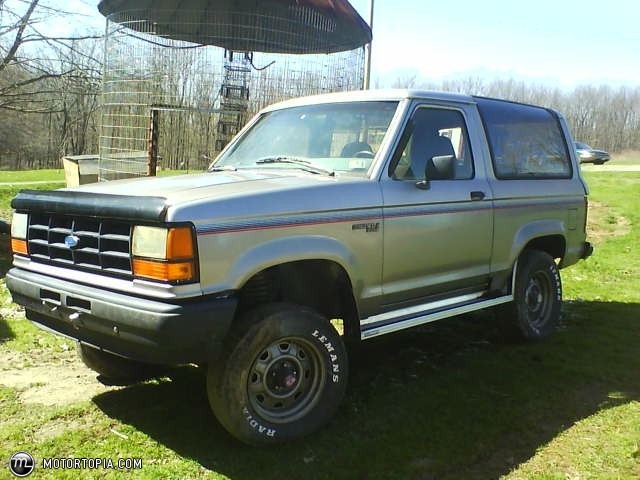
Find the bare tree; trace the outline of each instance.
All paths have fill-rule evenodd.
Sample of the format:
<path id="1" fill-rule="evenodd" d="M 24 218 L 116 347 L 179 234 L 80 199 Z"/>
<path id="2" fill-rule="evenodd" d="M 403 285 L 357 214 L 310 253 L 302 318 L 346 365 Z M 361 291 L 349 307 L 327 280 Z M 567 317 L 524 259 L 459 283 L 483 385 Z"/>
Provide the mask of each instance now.
<path id="1" fill-rule="evenodd" d="M 48 36 L 42 33 L 40 25 L 44 17 L 65 17 L 73 14 L 47 4 L 42 0 L 19 0 L 12 3 L 16 7 L 10 8 L 4 0 L 0 4 L 0 108 L 13 110 L 33 112 L 48 112 L 52 110 L 45 98 L 50 91 L 47 82 L 49 80 L 77 74 L 76 65 L 56 63 L 57 52 L 63 50 L 83 55 L 82 51 L 78 50 L 79 40 L 101 38 L 95 35 L 64 37 Z M 47 85 L 44 89 L 41 85 Z"/>
<path id="2" fill-rule="evenodd" d="M 11 132 L 0 139 L 0 160 L 3 164 L 29 168 L 46 164 L 59 158 L 60 153 L 85 153 L 88 144 L 96 144 L 90 134 L 94 122 L 100 73 L 100 53 L 96 40 L 100 35 L 76 35 L 67 37 L 47 35 L 43 24 L 45 19 L 57 18 L 69 20 L 73 14 L 62 9 L 52 0 L 0 0 L 0 111 L 5 111 L 0 118 L 0 132 Z"/>
<path id="3" fill-rule="evenodd" d="M 78 155 L 97 151 L 98 128 L 97 123 L 97 113 L 99 104 L 100 82 L 100 64 L 97 58 L 100 45 L 94 40 L 75 40 L 72 49 L 58 48 L 58 61 L 64 70 L 74 70 L 74 75 L 63 75 L 51 81 L 54 92 L 51 96 L 55 109 L 53 117 L 58 149 L 56 153 L 60 156 L 67 154 Z"/>
<path id="4" fill-rule="evenodd" d="M 397 78 L 392 84 L 392 88 L 415 88 L 417 85 L 417 75 L 413 74 L 414 75 L 408 75 Z"/>

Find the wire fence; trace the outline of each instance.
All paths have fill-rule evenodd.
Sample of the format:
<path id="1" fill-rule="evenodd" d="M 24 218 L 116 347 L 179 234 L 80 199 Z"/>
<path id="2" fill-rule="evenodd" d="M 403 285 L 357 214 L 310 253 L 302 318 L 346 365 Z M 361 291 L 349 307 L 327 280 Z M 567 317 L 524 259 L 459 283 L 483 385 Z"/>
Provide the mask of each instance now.
<path id="1" fill-rule="evenodd" d="M 247 13 L 231 12 L 224 16 L 230 23 L 195 12 L 188 14 L 183 11 L 173 24 L 175 31 L 158 31 L 156 23 L 141 19 L 134 12 L 112 13 L 107 17 L 100 139 L 100 181 L 147 174 L 156 162 L 160 169 L 204 169 L 215 156 L 252 115 L 266 105 L 289 98 L 320 93 L 361 89 L 363 83 L 364 49 L 360 48 L 332 53 L 276 53 L 229 50 L 204 43 L 225 36 L 268 38 L 273 50 L 290 51 L 304 42 L 306 50 L 319 52 L 331 50 L 325 36 L 318 36 L 318 44 L 314 46 L 309 30 L 296 34 L 294 24 L 281 18 L 261 16 L 246 18 Z M 239 15 L 244 26 L 240 32 L 237 28 Z M 330 28 L 330 24 L 320 23 L 318 28 Z"/>

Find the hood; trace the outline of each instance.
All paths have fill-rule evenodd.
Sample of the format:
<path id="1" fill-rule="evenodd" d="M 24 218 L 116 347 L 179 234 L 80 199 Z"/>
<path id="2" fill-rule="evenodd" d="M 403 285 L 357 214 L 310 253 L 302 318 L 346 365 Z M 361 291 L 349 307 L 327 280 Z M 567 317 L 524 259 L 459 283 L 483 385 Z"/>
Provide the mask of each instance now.
<path id="1" fill-rule="evenodd" d="M 162 177 L 145 177 L 89 184 L 64 190 L 103 194 L 154 197 L 162 197 L 166 199 L 168 204 L 177 204 L 207 198 L 223 197 L 251 192 L 277 190 L 293 184 L 300 186 L 313 185 L 324 182 L 334 182 L 335 178 L 317 174 L 313 174 L 282 169 L 277 171 L 264 169 L 259 171 L 255 170 L 210 172 Z"/>
<path id="2" fill-rule="evenodd" d="M 118 215 L 127 215 L 131 218 L 154 218 L 169 221 L 195 221 L 206 218 L 259 216 L 328 209 L 346 208 L 345 201 L 353 208 L 369 207 L 377 203 L 376 183 L 362 177 L 344 176 L 331 176 L 287 169 L 262 169 L 198 173 L 166 177 L 140 178 L 90 184 L 57 192 L 79 197 L 75 203 L 115 204 L 119 206 Z M 350 193 L 345 199 L 345 191 Z"/>
<path id="3" fill-rule="evenodd" d="M 268 216 L 306 211 L 332 210 L 348 208 L 370 208 L 381 203 L 378 184 L 362 177 L 342 176 L 330 176 L 293 170 L 259 170 L 228 172 L 214 172 L 166 177 L 140 178 L 90 184 L 78 187 L 49 191 L 22 191 L 12 201 L 12 207 L 19 211 L 37 210 L 70 215 L 83 215 L 139 221 L 194 222 L 217 218 Z"/>

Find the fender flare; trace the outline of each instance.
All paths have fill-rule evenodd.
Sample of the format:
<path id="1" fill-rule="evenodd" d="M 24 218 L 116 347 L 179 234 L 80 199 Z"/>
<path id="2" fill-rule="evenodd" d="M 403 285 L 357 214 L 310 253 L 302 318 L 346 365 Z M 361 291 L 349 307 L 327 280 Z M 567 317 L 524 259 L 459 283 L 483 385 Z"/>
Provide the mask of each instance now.
<path id="1" fill-rule="evenodd" d="M 541 238 L 551 236 L 560 236 L 566 239 L 567 233 L 566 225 L 563 221 L 557 220 L 538 220 L 540 221 L 531 222 L 525 225 L 516 232 L 513 242 L 509 258 L 511 265 L 514 265 L 522 252 L 529 243 L 537 238 Z"/>
<path id="2" fill-rule="evenodd" d="M 270 267 L 291 262 L 307 260 L 326 260 L 331 261 L 341 266 L 348 276 L 355 293 L 362 288 L 361 282 L 362 272 L 357 258 L 344 244 L 333 238 L 319 235 L 300 235 L 276 239 L 254 246 L 236 258 L 228 272 L 227 280 L 233 289 L 239 289 L 254 275 Z M 352 283 L 355 278 L 357 283 Z"/>

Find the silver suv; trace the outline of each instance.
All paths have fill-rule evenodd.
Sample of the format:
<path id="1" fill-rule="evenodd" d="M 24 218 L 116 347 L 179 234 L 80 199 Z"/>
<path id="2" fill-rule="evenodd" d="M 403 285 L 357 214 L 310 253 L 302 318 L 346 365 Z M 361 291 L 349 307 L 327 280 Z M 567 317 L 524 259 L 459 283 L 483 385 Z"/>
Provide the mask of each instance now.
<path id="1" fill-rule="evenodd" d="M 22 191 L 13 201 L 12 243 L 15 259 L 6 281 L 15 301 L 24 306 L 29 320 L 77 340 L 80 355 L 86 364 L 112 383 L 130 383 L 157 373 L 162 365 L 195 363 L 207 366 L 207 385 L 211 408 L 224 427 L 237 438 L 250 444 L 267 444 L 299 437 L 323 426 L 338 406 L 346 389 L 348 360 L 345 345 L 476 310 L 499 305 L 522 337 L 536 340 L 551 334 L 557 323 L 561 301 L 560 270 L 592 254 L 585 235 L 588 190 L 580 175 L 572 140 L 562 116 L 550 109 L 486 98 L 415 91 L 372 91 L 312 97 L 278 104 L 259 113 L 217 158 L 206 173 L 163 178 L 116 181 L 48 192 Z"/>

